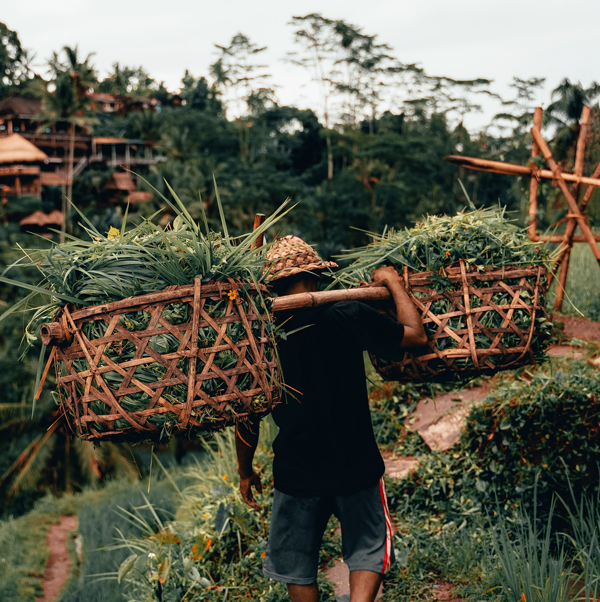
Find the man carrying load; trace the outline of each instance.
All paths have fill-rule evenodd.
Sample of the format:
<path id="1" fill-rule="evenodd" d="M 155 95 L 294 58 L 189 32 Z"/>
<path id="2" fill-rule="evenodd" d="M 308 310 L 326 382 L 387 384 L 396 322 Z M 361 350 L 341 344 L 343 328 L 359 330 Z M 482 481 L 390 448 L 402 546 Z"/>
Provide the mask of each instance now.
<path id="1" fill-rule="evenodd" d="M 391 526 L 384 486 L 384 464 L 376 443 L 370 419 L 363 355 L 365 349 L 384 359 L 399 359 L 406 349 L 424 345 L 427 340 L 419 313 L 406 293 L 401 279 L 393 268 L 383 266 L 372 273 L 372 284 L 389 288 L 396 308 L 397 322 L 365 304 L 355 301 L 341 302 L 325 307 L 297 310 L 278 315 L 278 320 L 291 335 L 278 345 L 285 386 L 284 401 L 273 410 L 273 417 L 280 430 L 274 442 L 274 497 L 268 545 L 263 571 L 267 577 L 286 583 L 292 602 L 318 602 L 317 582 L 318 562 L 322 538 L 331 513 L 340 519 L 343 557 L 350 570 L 350 602 L 373 602 L 386 572 L 394 561 Z M 324 262 L 308 244 L 294 236 L 287 236 L 274 243 L 268 253 L 270 283 L 280 296 L 317 291 L 320 272 L 337 264 Z M 258 440 L 259 422 L 238 424 L 236 439 L 241 494 L 248 505 L 258 510 L 252 491 L 252 485 L 261 493 L 260 479 L 251 466 Z"/>

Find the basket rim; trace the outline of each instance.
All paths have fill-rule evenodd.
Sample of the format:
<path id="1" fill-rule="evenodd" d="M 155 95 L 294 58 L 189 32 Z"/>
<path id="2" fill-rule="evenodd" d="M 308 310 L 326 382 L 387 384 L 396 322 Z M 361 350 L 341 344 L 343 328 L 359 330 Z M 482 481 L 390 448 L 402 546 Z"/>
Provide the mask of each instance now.
<path id="1" fill-rule="evenodd" d="M 542 273 L 548 273 L 548 268 L 544 263 L 532 264 L 525 267 L 511 265 L 507 266 L 483 266 L 483 271 L 480 271 L 475 264 L 471 264 L 466 270 L 466 280 L 502 280 L 507 279 L 506 273 L 510 273 L 510 278 L 515 278 L 527 276 L 535 276 L 541 268 Z M 450 282 L 460 281 L 463 279 L 460 265 L 453 265 L 437 270 L 429 270 L 425 271 L 417 270 L 413 270 L 407 266 L 403 266 L 403 270 L 399 270 L 399 266 L 395 268 L 399 274 L 403 274 L 410 280 L 411 284 L 416 281 L 420 281 L 427 282 L 430 275 L 445 275 Z"/>
<path id="2" fill-rule="evenodd" d="M 194 296 L 194 284 L 187 285 L 177 285 L 169 286 L 159 291 L 142 295 L 128 297 L 124 299 L 104 304 L 90 305 L 72 312 L 71 316 L 74 321 L 100 314 L 146 305 L 171 299 L 175 301 Z M 259 290 L 265 293 L 268 289 L 264 283 L 259 283 L 257 288 L 253 282 L 232 280 L 231 282 L 220 281 L 216 282 L 212 281 L 206 284 L 201 285 L 201 296 L 217 293 L 221 296 L 231 290 L 235 290 L 249 285 L 250 290 Z"/>

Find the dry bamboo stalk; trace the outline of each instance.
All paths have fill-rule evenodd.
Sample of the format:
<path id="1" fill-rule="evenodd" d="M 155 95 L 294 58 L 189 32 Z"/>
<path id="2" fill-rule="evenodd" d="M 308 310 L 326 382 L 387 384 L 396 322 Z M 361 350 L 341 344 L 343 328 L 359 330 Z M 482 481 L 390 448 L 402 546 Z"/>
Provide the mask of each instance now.
<path id="1" fill-rule="evenodd" d="M 595 189 L 596 188 L 592 186 L 588 186 L 585 193 L 580 205 L 583 210 L 586 207 Z M 591 177 L 594 178 L 598 178 L 600 175 L 600 162 L 596 167 Z"/>
<path id="2" fill-rule="evenodd" d="M 567 222 L 564 237 L 564 250 L 559 260 L 559 275 L 556 292 L 556 297 L 554 307 L 554 311 L 561 311 L 563 303 L 573 241 L 573 237 L 576 226 L 576 219 L 570 218 Z M 581 177 L 583 173 L 586 141 L 588 134 L 590 115 L 591 109 L 587 106 L 583 106 L 580 128 L 577 144 L 574 168 L 574 175 Z M 571 191 L 575 200 L 578 201 L 579 197 L 579 184 L 575 183 L 572 187 Z"/>
<path id="3" fill-rule="evenodd" d="M 35 401 L 39 400 L 47 375 L 52 364 L 54 360 L 54 357 L 56 353 L 56 347 L 54 346 L 51 352 L 42 375 L 38 388 L 34 397 Z"/>
<path id="4" fill-rule="evenodd" d="M 124 299 L 106 304 L 93 306 L 73 312 L 71 315 L 74 320 L 78 320 L 103 313 L 111 313 L 117 310 L 126 308 L 129 311 L 134 311 L 148 305 L 167 300 L 169 302 L 186 297 L 192 298 L 194 293 L 194 285 L 188 285 L 169 287 L 161 291 Z M 206 293 L 210 292 L 219 293 L 222 291 L 226 292 L 230 288 L 228 284 L 220 283 L 203 286 L 202 290 Z"/>
<path id="5" fill-rule="evenodd" d="M 354 289 L 325 291 L 319 292 L 308 292 L 279 297 L 273 301 L 273 312 L 285 311 L 304 308 L 318 307 L 342 301 L 387 301 L 392 298 L 388 289 L 384 287 L 365 287 Z"/>
<path id="6" fill-rule="evenodd" d="M 460 263 L 461 274 L 463 283 L 463 299 L 466 317 L 467 318 L 468 340 L 471 357 L 476 369 L 479 369 L 479 363 L 477 355 L 477 349 L 473 326 L 473 318 L 471 313 L 469 285 L 466 276 L 465 261 L 461 258 Z"/>
<path id="7" fill-rule="evenodd" d="M 531 237 L 532 242 L 542 242 L 559 243 L 563 243 L 565 239 L 564 234 L 554 235 L 538 235 Z M 576 243 L 587 242 L 587 240 L 584 236 L 574 235 L 572 238 L 572 242 Z M 594 235 L 596 242 L 600 242 L 600 235 Z"/>
<path id="8" fill-rule="evenodd" d="M 597 261 L 600 263 L 600 250 L 597 245 L 593 234 L 589 225 L 583 215 L 565 182 L 565 181 L 558 165 L 554 160 L 551 151 L 543 139 L 540 132 L 532 127 L 532 134 L 541 150 L 548 166 L 552 169 L 559 187 L 569 205 L 571 211 L 574 215 L 577 222 Z"/>
<path id="9" fill-rule="evenodd" d="M 177 427 L 181 429 L 186 429 L 191 414 L 194 397 L 194 385 L 196 377 L 196 370 L 198 355 L 198 347 L 197 343 L 198 337 L 198 327 L 200 308 L 201 284 L 201 279 L 197 277 L 194 281 L 194 297 L 192 309 L 192 323 L 191 352 L 189 361 L 188 376 L 188 392 L 185 407 L 180 414 Z"/>
<path id="10" fill-rule="evenodd" d="M 529 236 L 532 241 L 537 234 L 537 201 L 539 184 L 538 177 L 533 173 L 530 180 L 529 213 Z M 542 120 L 542 115 L 543 111 L 541 107 L 536 107 L 534 113 L 534 127 L 535 127 L 541 130 Z M 533 160 L 539 153 L 538 145 L 533 141 L 532 145 L 531 156 Z"/>
<path id="11" fill-rule="evenodd" d="M 253 227 L 253 231 L 256 231 L 264 222 L 266 218 L 265 214 L 257 213 L 255 216 Z M 251 249 L 259 248 L 263 245 L 264 233 L 261 233 L 257 238 L 255 242 L 251 244 Z"/>
<path id="12" fill-rule="evenodd" d="M 469 169 L 501 174 L 530 177 L 534 171 L 530 167 L 478 158 L 451 155 L 444 158 L 445 161 L 458 164 Z M 578 183 L 596 187 L 600 187 L 600 179 L 582 176 L 578 177 L 573 174 L 563 173 L 562 177 L 565 181 Z M 539 170 L 534 172 L 541 178 L 556 180 L 556 174 L 549 170 Z"/>

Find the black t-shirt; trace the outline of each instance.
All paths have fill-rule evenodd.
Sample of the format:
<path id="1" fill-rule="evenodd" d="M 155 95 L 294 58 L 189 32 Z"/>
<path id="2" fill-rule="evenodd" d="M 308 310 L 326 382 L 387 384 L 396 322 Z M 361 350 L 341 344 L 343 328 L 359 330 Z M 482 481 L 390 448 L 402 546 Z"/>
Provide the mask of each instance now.
<path id="1" fill-rule="evenodd" d="M 286 333 L 305 326 L 302 330 L 291 334 L 279 344 L 279 353 L 285 384 L 288 389 L 281 404 L 273 410 L 273 417 L 280 430 L 274 442 L 274 485 L 280 492 L 299 497 L 330 495 L 348 495 L 375 484 L 384 473 L 384 464 L 375 441 L 370 418 L 363 355 L 365 349 L 385 359 L 398 359 L 402 354 L 400 347 L 405 327 L 361 302 L 341 302 L 325 308 L 305 309 L 277 317 Z"/>

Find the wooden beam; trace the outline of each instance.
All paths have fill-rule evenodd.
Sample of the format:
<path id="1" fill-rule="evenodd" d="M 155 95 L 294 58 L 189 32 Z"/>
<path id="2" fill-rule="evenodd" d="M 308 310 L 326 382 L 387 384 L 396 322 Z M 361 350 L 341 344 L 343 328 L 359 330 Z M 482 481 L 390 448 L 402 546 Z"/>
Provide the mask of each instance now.
<path id="1" fill-rule="evenodd" d="M 565 243 L 565 234 L 551 235 L 543 235 L 537 234 L 533 237 L 529 237 L 532 242 L 559 243 Z M 575 243 L 587 242 L 587 239 L 583 236 L 573 236 L 572 241 Z M 594 235 L 596 242 L 600 242 L 600 235 Z"/>
<path id="2" fill-rule="evenodd" d="M 567 278 L 568 273 L 573 242 L 573 237 L 576 226 L 576 219 L 570 218 L 567 222 L 565 230 L 564 241 L 564 250 L 560 259 L 559 271 L 554 308 L 555 311 L 561 311 L 564 298 Z M 579 134 L 576 149 L 576 154 L 574 166 L 574 175 L 581 177 L 583 173 L 586 141 L 588 136 L 588 131 L 591 111 L 589 106 L 584 106 L 582 112 Z M 571 190 L 574 200 L 578 201 L 579 197 L 579 184 L 574 183 Z"/>
<path id="3" fill-rule="evenodd" d="M 561 172 L 560 168 L 553 158 L 551 151 L 542 137 L 540 132 L 534 127 L 531 132 L 542 153 L 546 162 L 551 169 L 555 179 L 568 204 L 571 211 L 577 222 L 597 261 L 600 263 L 600 250 L 597 245 L 592 231 L 570 191 Z M 583 177 L 578 180 L 583 182 Z"/>
<path id="4" fill-rule="evenodd" d="M 390 291 L 385 287 L 366 287 L 362 288 L 316 292 L 310 292 L 300 293 L 278 297 L 273 302 L 273 312 L 285 311 L 304 308 L 317 307 L 342 301 L 359 300 L 363 302 L 368 302 L 387 301 L 391 299 Z"/>
<path id="5" fill-rule="evenodd" d="M 538 177 L 532 174 L 530 181 L 529 210 L 529 226 L 528 230 L 530 239 L 533 240 L 537 235 L 537 210 L 538 190 L 539 186 Z M 535 107 L 533 123 L 535 127 L 541 130 L 543 112 L 541 107 Z M 533 159 L 539 155 L 539 149 L 537 144 L 533 140 L 532 144 L 531 157 Z"/>
<path id="6" fill-rule="evenodd" d="M 265 214 L 257 213 L 255 216 L 253 227 L 253 231 L 255 231 L 265 222 L 266 218 Z M 258 248 L 262 247 L 264 238 L 264 232 L 257 237 L 255 242 L 251 245 L 251 249 Z"/>
<path id="7" fill-rule="evenodd" d="M 586 207 L 590 200 L 592 195 L 596 188 L 592 186 L 588 186 L 585 193 L 580 205 L 582 210 Z M 593 173 L 591 177 L 594 178 L 598 178 L 600 175 L 600 163 L 599 163 Z"/>
<path id="8" fill-rule="evenodd" d="M 444 158 L 445 161 L 463 166 L 469 169 L 505 175 L 511 175 L 529 177 L 535 172 L 530 167 L 478 158 L 451 155 Z M 561 176 L 565 181 L 578 183 L 596 187 L 600 187 L 600 179 L 587 177 L 579 177 L 572 174 L 565 173 Z M 551 170 L 540 170 L 536 172 L 540 178 L 555 180 L 556 176 Z"/>

